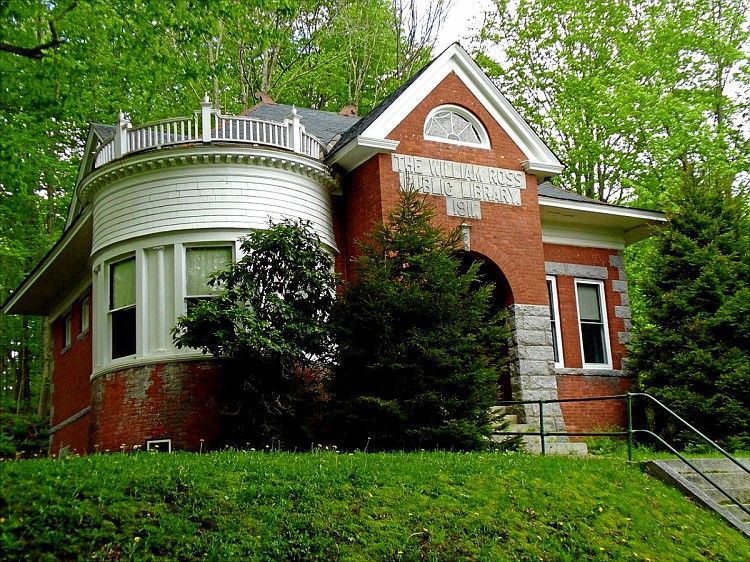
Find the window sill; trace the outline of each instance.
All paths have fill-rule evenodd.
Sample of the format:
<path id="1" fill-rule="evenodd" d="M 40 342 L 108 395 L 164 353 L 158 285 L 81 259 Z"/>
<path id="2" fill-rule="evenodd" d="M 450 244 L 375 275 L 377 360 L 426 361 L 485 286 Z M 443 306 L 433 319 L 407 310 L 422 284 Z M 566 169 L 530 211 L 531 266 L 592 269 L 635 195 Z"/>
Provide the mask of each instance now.
<path id="1" fill-rule="evenodd" d="M 62 348 L 60 352 L 60 354 L 61 356 L 65 354 L 73 347 L 72 343 Z"/>
<path id="2" fill-rule="evenodd" d="M 562 375 L 593 376 L 604 377 L 627 377 L 628 375 L 622 370 L 617 370 L 610 367 L 593 367 L 588 366 L 580 368 L 555 368 L 555 375 Z"/>
<path id="3" fill-rule="evenodd" d="M 82 340 L 85 336 L 89 334 L 90 330 L 88 327 L 87 329 L 86 329 L 78 334 L 77 339 L 78 341 Z"/>

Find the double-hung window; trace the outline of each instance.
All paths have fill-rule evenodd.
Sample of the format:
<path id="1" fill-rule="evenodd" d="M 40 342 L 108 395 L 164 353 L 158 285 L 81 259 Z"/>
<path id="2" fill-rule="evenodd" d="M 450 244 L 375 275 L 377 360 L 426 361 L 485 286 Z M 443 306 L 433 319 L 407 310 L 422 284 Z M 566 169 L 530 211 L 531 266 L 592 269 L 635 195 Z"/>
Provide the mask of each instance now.
<path id="1" fill-rule="evenodd" d="M 111 337 L 111 355 L 112 359 L 136 354 L 136 280 L 135 257 L 131 257 L 111 264 L 109 268 L 109 306 Z"/>
<path id="2" fill-rule="evenodd" d="M 185 260 L 186 270 L 186 287 L 185 294 L 187 307 L 199 300 L 213 297 L 222 289 L 218 286 L 212 286 L 209 282 L 211 276 L 219 270 L 223 269 L 231 263 L 233 258 L 231 246 L 200 246 L 186 248 Z"/>
<path id="3" fill-rule="evenodd" d="M 80 304 L 81 308 L 80 327 L 79 335 L 83 335 L 89 331 L 90 325 L 90 300 L 88 296 L 82 300 Z"/>
<path id="4" fill-rule="evenodd" d="M 576 280 L 576 291 L 583 363 L 583 367 L 606 368 L 611 366 L 608 330 L 603 287 L 603 283 L 598 281 L 588 281 Z"/>
<path id="5" fill-rule="evenodd" d="M 72 312 L 68 312 L 63 318 L 63 333 L 62 350 L 64 351 L 71 347 L 72 343 Z"/>
<path id="6" fill-rule="evenodd" d="M 556 367 L 563 367 L 564 363 L 560 323 L 559 318 L 559 307 L 557 294 L 556 279 L 552 276 L 546 277 L 547 283 L 548 296 L 550 308 L 550 324 L 552 336 L 552 341 L 554 356 L 554 362 Z"/>

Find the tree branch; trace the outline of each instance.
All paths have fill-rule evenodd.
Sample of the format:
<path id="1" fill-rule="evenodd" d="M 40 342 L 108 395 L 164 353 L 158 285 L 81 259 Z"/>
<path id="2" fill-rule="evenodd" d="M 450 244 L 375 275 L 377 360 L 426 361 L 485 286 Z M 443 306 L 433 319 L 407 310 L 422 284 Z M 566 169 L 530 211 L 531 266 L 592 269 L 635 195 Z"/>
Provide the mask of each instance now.
<path id="1" fill-rule="evenodd" d="M 59 38 L 58 33 L 54 24 L 74 9 L 78 5 L 78 0 L 75 0 L 55 17 L 48 20 L 48 24 L 51 36 L 51 40 L 32 47 L 26 47 L 6 42 L 0 41 L 0 52 L 6 52 L 30 59 L 40 60 L 46 55 L 45 51 L 56 48 L 65 43 L 65 41 Z"/>

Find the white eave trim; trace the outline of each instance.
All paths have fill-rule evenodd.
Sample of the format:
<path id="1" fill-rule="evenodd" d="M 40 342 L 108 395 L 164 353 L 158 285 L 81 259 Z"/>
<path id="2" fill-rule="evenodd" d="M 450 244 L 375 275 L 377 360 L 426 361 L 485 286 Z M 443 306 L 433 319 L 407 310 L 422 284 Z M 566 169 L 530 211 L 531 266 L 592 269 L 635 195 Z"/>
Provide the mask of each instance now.
<path id="1" fill-rule="evenodd" d="M 662 213 L 658 212 L 610 205 L 577 201 L 563 200 L 542 196 L 538 196 L 540 206 L 606 215 L 614 216 L 658 222 L 668 222 Z"/>
<path id="2" fill-rule="evenodd" d="M 557 175 L 563 167 L 557 158 L 536 133 L 514 108 L 462 47 L 458 43 L 454 43 L 435 59 L 395 101 L 362 132 L 362 136 L 377 139 L 385 139 L 451 72 L 455 72 L 459 78 L 505 131 L 524 154 L 528 162 L 527 172 L 545 176 Z"/>
<path id="3" fill-rule="evenodd" d="M 397 141 L 381 138 L 371 137 L 360 135 L 336 152 L 327 162 L 328 165 L 332 165 L 337 164 L 348 171 L 353 170 L 376 154 L 382 153 L 389 154 L 396 151 L 400 143 Z"/>
<path id="4" fill-rule="evenodd" d="M 547 177 L 557 175 L 562 172 L 563 168 L 562 164 L 553 164 L 541 162 L 524 161 L 526 162 L 522 162 L 523 167 L 526 172 L 531 173 L 540 177 Z"/>

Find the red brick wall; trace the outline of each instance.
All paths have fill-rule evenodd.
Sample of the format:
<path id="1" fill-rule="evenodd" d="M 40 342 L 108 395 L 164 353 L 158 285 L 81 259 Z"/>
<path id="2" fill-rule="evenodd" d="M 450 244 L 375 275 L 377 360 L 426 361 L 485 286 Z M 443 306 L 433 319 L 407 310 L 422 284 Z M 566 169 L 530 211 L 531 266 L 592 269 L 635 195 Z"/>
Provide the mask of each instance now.
<path id="1" fill-rule="evenodd" d="M 359 256 L 358 242 L 364 241 L 374 225 L 383 222 L 383 217 L 380 178 L 380 170 L 379 157 L 376 156 L 364 163 L 344 179 L 343 194 L 343 201 L 338 207 L 343 211 L 338 215 L 334 215 L 334 221 L 338 220 L 343 227 L 341 231 L 342 239 L 339 249 L 344 262 L 342 265 L 337 259 L 337 271 L 346 279 L 350 279 L 353 272 L 349 266 L 352 260 Z"/>
<path id="2" fill-rule="evenodd" d="M 626 404 L 624 400 L 608 401 L 560 403 L 566 425 L 566 430 L 570 432 L 580 432 L 608 430 L 615 427 L 624 428 L 627 423 L 627 415 Z M 623 377 L 575 375 L 558 375 L 557 379 L 559 399 L 580 397 L 616 395 L 626 393 L 631 387 L 631 379 Z"/>
<path id="3" fill-rule="evenodd" d="M 523 171 L 522 162 L 527 159 L 502 128 L 495 121 L 455 74 L 451 72 L 392 132 L 388 138 L 400 141 L 397 153 L 463 162 Z M 484 255 L 498 265 L 509 281 L 515 303 L 542 304 L 547 303 L 541 236 L 541 226 L 537 195 L 537 182 L 535 176 L 527 175 L 527 188 L 521 191 L 521 207 L 481 202 L 482 220 L 447 217 L 445 197 L 427 195 L 427 200 L 435 205 L 437 223 L 451 229 L 463 222 L 471 225 L 471 250 Z M 351 246 L 368 228 L 365 218 L 370 221 L 386 214 L 398 201 L 400 190 L 398 175 L 393 172 L 390 155 L 379 155 L 357 169 L 344 192 L 347 202 L 347 230 Z M 459 105 L 475 114 L 487 129 L 491 145 L 491 150 L 423 140 L 424 121 L 431 109 L 447 103 Z M 379 202 L 382 206 L 379 214 L 375 211 Z M 378 173 L 372 173 L 374 165 Z"/>
<path id="4" fill-rule="evenodd" d="M 92 417 L 91 448 L 100 452 L 119 450 L 123 443 L 129 451 L 136 445 L 145 445 L 146 439 L 171 438 L 173 449 L 196 451 L 200 449 L 200 440 L 204 438 L 204 448 L 211 448 L 217 445 L 220 428 L 220 413 L 221 367 L 216 361 L 203 361 L 157 364 L 129 368 L 105 374 L 94 379 L 92 386 Z"/>
<path id="5" fill-rule="evenodd" d="M 91 452 L 89 445 L 89 439 L 91 416 L 89 412 L 81 418 L 53 433 L 49 454 L 55 456 L 59 455 L 61 448 L 66 447 L 70 453 L 79 454 L 87 454 Z"/>
<path id="6" fill-rule="evenodd" d="M 548 244 L 544 244 L 544 261 L 607 267 L 608 279 L 604 281 L 604 287 L 613 369 L 622 369 L 622 359 L 626 354 L 625 346 L 618 342 L 618 332 L 625 331 L 624 320 L 615 316 L 615 306 L 621 306 L 620 294 L 613 291 L 612 281 L 619 279 L 618 268 L 610 266 L 610 256 L 619 255 L 619 250 Z M 582 368 L 582 359 L 574 281 L 574 276 L 556 276 L 563 345 L 564 364 L 565 368 Z"/>
<path id="7" fill-rule="evenodd" d="M 51 404 L 52 408 L 52 427 L 60 423 L 90 405 L 91 395 L 90 377 L 92 370 L 92 348 L 91 327 L 82 335 L 80 335 L 82 298 L 73 303 L 71 310 L 72 322 L 72 345 L 63 352 L 64 332 L 64 314 L 52 324 L 53 346 L 53 367 Z M 87 451 L 90 418 L 88 415 L 53 434 L 50 453 L 57 454 L 61 445 L 67 445 L 82 453 Z M 92 300 L 88 291 L 88 306 L 91 307 Z M 91 318 L 91 309 L 89 309 L 89 318 Z"/>

